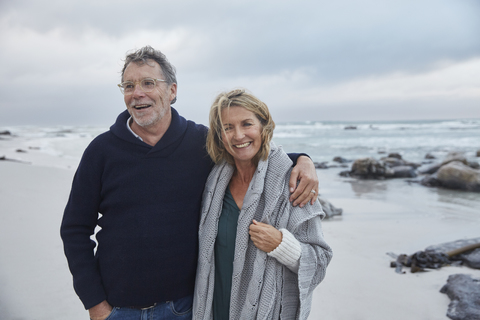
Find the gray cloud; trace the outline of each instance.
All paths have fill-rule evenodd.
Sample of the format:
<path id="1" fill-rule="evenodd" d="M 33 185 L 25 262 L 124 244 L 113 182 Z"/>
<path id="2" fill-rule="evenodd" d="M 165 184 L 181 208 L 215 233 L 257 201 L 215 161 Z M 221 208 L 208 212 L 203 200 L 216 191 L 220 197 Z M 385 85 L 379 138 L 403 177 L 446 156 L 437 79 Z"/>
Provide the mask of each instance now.
<path id="1" fill-rule="evenodd" d="M 270 1 L 155 1 L 52 1 L 17 0 L 0 2 L 0 40 L 3 44 L 0 56 L 1 109 L 9 112 L 10 117 L 1 119 L 0 123 L 43 122 L 100 122 L 113 120 L 110 115 L 118 112 L 122 100 L 115 86 L 118 81 L 122 58 L 127 50 L 150 44 L 163 51 L 177 67 L 179 83 L 179 101 L 177 105 L 186 115 L 203 121 L 209 104 L 217 92 L 232 86 L 245 86 L 275 102 L 283 116 L 297 96 L 305 96 L 305 91 L 314 92 L 356 81 L 388 77 L 393 74 L 422 75 L 452 65 L 480 58 L 480 3 L 475 0 L 455 1 L 451 0 L 397 1 Z M 327 108 L 321 96 L 301 103 L 307 108 Z M 463 97 L 457 94 L 459 101 L 477 101 L 478 97 Z M 21 116 L 18 110 L 29 110 L 30 116 Z M 25 92 L 25 80 L 34 86 Z M 277 98 L 275 90 L 287 98 Z M 352 101 L 343 106 L 355 106 Z"/>

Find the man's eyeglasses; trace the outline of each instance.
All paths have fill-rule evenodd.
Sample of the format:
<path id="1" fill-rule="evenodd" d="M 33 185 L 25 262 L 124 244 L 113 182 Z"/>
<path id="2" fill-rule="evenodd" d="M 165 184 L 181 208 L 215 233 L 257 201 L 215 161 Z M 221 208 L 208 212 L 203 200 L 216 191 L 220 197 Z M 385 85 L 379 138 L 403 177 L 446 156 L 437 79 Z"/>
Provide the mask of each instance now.
<path id="1" fill-rule="evenodd" d="M 131 82 L 133 81 L 126 81 L 119 84 L 118 85 L 122 94 L 126 95 L 130 95 L 134 92 L 136 84 L 139 83 L 142 90 L 147 93 L 153 91 L 156 86 L 156 81 L 166 82 L 166 80 L 160 79 L 159 79 L 146 78 L 139 81 Z"/>

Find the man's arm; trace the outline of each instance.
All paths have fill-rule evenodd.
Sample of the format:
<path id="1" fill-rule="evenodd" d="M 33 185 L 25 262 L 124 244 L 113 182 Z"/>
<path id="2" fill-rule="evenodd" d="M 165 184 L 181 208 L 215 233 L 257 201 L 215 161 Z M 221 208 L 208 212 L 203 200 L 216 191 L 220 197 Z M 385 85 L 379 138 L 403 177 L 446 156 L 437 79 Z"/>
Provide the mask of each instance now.
<path id="1" fill-rule="evenodd" d="M 318 179 L 313 161 L 307 155 L 299 155 L 296 160 L 296 164 L 293 168 L 291 174 L 289 183 L 291 196 L 290 197 L 290 202 L 295 206 L 299 205 L 302 207 L 309 203 L 313 204 L 316 200 L 318 195 Z M 289 156 L 295 163 L 295 154 L 289 154 Z"/>
<path id="2" fill-rule="evenodd" d="M 102 302 L 106 297 L 101 278 L 95 259 L 94 254 L 95 242 L 90 238 L 97 224 L 98 215 L 101 195 L 101 180 L 103 168 L 99 148 L 92 147 L 92 143 L 86 150 L 75 174 L 68 202 L 64 212 L 61 228 L 61 235 L 64 245 L 64 250 L 73 279 L 75 291 L 84 305 L 85 309 L 93 307 Z"/>

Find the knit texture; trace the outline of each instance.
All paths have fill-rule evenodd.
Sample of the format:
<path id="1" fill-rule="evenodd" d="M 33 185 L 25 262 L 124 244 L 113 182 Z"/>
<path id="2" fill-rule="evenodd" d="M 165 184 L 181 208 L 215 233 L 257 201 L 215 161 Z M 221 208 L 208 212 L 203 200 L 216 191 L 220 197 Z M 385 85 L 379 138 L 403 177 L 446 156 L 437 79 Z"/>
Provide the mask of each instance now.
<path id="1" fill-rule="evenodd" d="M 303 208 L 293 207 L 289 201 L 289 182 L 291 162 L 286 154 L 272 143 L 270 154 L 267 161 L 260 161 L 244 199 L 238 222 L 232 281 L 230 319 L 306 319 L 310 311 L 313 290 L 324 278 L 327 266 L 332 256 L 332 251 L 323 238 L 321 223 L 324 214 L 318 201 L 313 205 L 307 205 Z M 214 245 L 225 191 L 234 171 L 233 166 L 224 162 L 215 166 L 208 178 L 203 197 L 202 212 L 199 231 L 199 239 L 200 247 L 195 290 L 193 315 L 194 319 L 212 319 L 212 309 L 214 282 Z M 278 229 L 284 228 L 290 231 L 301 244 L 301 252 L 298 275 L 261 250 L 257 249 L 249 237 L 248 231 L 253 219 L 271 224 Z"/>
<path id="2" fill-rule="evenodd" d="M 279 230 L 282 234 L 282 240 L 278 247 L 272 251 L 266 254 L 276 259 L 282 264 L 289 268 L 293 273 L 298 273 L 299 263 L 301 252 L 301 246 L 299 241 L 286 229 L 283 228 Z"/>

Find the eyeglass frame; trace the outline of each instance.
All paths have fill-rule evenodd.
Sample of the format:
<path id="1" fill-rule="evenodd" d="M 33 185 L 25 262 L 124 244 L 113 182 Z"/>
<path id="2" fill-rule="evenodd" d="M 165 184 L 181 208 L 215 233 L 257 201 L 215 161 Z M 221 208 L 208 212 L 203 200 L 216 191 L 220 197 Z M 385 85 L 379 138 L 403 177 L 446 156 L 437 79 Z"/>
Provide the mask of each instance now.
<path id="1" fill-rule="evenodd" d="M 167 82 L 167 80 L 162 79 L 148 78 L 148 77 L 143 79 L 135 81 L 125 81 L 117 85 L 123 95 L 132 95 L 135 90 L 137 83 L 139 84 L 141 89 L 145 92 L 148 93 L 153 91 L 153 89 L 150 91 L 146 91 L 141 84 L 142 81 L 147 80 L 153 80 L 156 88 L 156 81 L 165 82 Z M 134 87 L 134 90 L 130 93 L 126 94 L 122 85 L 126 83 L 133 83 Z"/>

